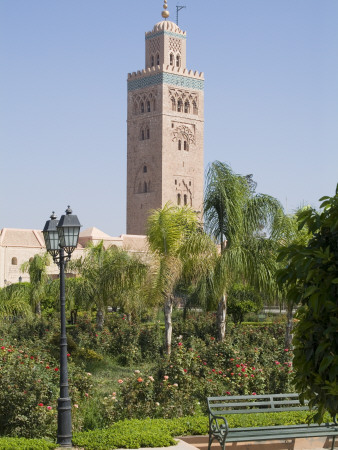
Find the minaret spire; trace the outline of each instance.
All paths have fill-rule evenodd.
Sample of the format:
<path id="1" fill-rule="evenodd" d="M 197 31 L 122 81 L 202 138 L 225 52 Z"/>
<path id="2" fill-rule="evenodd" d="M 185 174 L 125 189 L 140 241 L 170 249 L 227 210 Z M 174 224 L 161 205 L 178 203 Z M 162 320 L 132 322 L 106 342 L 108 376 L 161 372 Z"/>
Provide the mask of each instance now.
<path id="1" fill-rule="evenodd" d="M 164 10 L 162 12 L 162 16 L 166 21 L 167 17 L 168 19 L 170 14 L 169 11 L 167 11 L 168 6 L 167 5 L 167 0 L 164 0 L 164 2 L 163 6 Z"/>

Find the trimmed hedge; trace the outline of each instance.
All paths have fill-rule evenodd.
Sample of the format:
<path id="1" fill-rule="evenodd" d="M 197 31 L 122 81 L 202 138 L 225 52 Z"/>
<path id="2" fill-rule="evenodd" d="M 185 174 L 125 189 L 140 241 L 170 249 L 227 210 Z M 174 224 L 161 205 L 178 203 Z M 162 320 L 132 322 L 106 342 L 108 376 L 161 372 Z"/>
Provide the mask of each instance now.
<path id="1" fill-rule="evenodd" d="M 177 436 L 202 435 L 208 435 L 208 417 L 191 416 L 190 417 L 171 419 L 150 419 L 140 420 L 134 419 L 121 421 L 116 423 L 107 429 L 75 433 L 73 440 L 73 444 L 80 447 L 84 447 L 87 450 L 102 450 L 122 448 L 163 447 L 171 446 L 177 444 L 173 437 Z M 230 428 L 246 427 L 303 424 L 308 422 L 309 412 L 305 411 L 298 411 L 294 412 L 267 413 L 251 414 L 242 414 L 230 415 L 227 417 Z M 330 418 L 328 414 L 324 419 L 330 423 Z"/>
<path id="2" fill-rule="evenodd" d="M 43 450 L 54 449 L 58 446 L 56 444 L 49 442 L 43 439 L 30 439 L 20 438 L 4 437 L 0 437 L 0 450 Z"/>
<path id="3" fill-rule="evenodd" d="M 73 439 L 73 445 L 89 450 L 108 450 L 120 448 L 165 447 L 175 445 L 174 436 L 208 435 L 208 417 L 192 416 L 183 418 L 165 419 L 126 420 L 118 422 L 106 429 L 75 433 Z M 227 418 L 230 428 L 245 427 L 304 424 L 308 422 L 309 412 L 305 411 L 291 412 L 229 415 Z M 55 449 L 57 445 L 42 439 L 5 438 L 0 438 L 0 450 L 42 450 Z M 324 417 L 324 421 L 331 422 L 329 414 Z"/>

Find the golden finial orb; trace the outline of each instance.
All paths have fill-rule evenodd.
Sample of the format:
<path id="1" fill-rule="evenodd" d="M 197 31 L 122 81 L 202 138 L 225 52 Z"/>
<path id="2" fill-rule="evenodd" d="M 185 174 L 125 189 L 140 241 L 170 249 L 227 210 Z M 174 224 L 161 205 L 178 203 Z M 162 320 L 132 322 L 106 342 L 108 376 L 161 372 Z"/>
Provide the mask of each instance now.
<path id="1" fill-rule="evenodd" d="M 169 11 L 167 11 L 168 6 L 167 5 L 167 0 L 164 0 L 164 4 L 163 6 L 164 10 L 162 12 L 162 16 L 165 20 L 166 19 L 168 18 L 170 14 L 169 15 Z"/>

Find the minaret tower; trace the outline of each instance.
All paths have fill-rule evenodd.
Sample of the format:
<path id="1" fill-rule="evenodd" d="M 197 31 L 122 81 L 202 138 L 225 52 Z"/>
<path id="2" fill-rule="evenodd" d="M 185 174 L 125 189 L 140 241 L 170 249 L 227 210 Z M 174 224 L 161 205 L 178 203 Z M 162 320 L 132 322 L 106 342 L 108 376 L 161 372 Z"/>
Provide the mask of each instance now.
<path id="1" fill-rule="evenodd" d="M 145 69 L 128 75 L 127 164 L 127 234 L 145 234 L 147 218 L 151 209 L 162 208 L 168 201 L 175 205 L 189 205 L 195 210 L 202 210 L 204 169 L 203 162 L 204 96 L 204 74 L 186 69 L 186 32 L 182 31 L 176 24 L 168 20 L 167 0 L 164 0 L 162 16 L 165 20 L 156 24 L 151 32 L 146 32 Z"/>

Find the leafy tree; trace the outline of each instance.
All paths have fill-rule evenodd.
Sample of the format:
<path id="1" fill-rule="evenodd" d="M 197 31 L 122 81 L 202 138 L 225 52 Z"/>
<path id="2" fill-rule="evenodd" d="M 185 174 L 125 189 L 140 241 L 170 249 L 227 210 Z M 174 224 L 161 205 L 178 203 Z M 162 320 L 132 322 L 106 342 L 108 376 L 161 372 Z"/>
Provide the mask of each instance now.
<path id="1" fill-rule="evenodd" d="M 47 267 L 50 263 L 50 257 L 48 253 L 44 253 L 43 255 L 36 254 L 32 259 L 28 261 L 21 265 L 21 272 L 28 272 L 30 279 L 30 302 L 32 307 L 34 311 L 37 315 L 41 315 L 41 303 L 46 296 L 46 289 L 48 277 L 47 271 Z"/>
<path id="2" fill-rule="evenodd" d="M 337 333 L 338 321 L 338 185 L 334 197 L 323 197 L 321 207 L 323 211 L 318 212 L 311 208 L 305 210 L 299 214 L 298 220 L 299 228 L 306 227 L 314 234 L 307 245 L 295 244 L 281 250 L 279 260 L 287 262 L 287 267 L 279 272 L 279 281 L 287 290 L 287 296 L 290 302 L 301 305 L 297 313 L 298 324 L 295 328 L 295 333 L 293 341 L 294 349 L 295 385 L 303 400 L 308 398 L 310 406 L 318 408 L 314 418 L 318 422 L 322 421 L 325 410 L 329 411 L 333 418 L 338 412 L 338 337 Z"/>
<path id="3" fill-rule="evenodd" d="M 255 184 L 250 176 L 242 176 L 234 173 L 230 167 L 223 163 L 216 161 L 210 165 L 207 174 L 207 185 L 205 194 L 204 211 L 207 230 L 215 237 L 220 245 L 220 255 L 214 268 L 212 268 L 204 282 L 204 287 L 200 287 L 200 291 L 208 295 L 207 303 L 212 304 L 218 303 L 217 310 L 218 340 L 223 341 L 225 337 L 228 292 L 234 284 L 240 282 L 253 286 L 260 291 L 271 294 L 276 292 L 276 286 L 274 274 L 276 269 L 275 246 L 275 236 L 280 226 L 283 213 L 280 203 L 274 198 L 267 195 L 255 193 Z"/>
<path id="4" fill-rule="evenodd" d="M 147 234 L 149 244 L 152 254 L 151 282 L 149 284 L 149 296 L 163 305 L 165 318 L 165 345 L 166 351 L 169 355 L 171 351 L 172 325 L 172 316 L 175 294 L 183 284 L 196 283 L 207 269 L 210 260 L 214 258 L 216 253 L 216 246 L 202 230 L 198 221 L 197 215 L 191 208 L 173 206 L 168 203 L 161 209 L 157 209 L 149 216 Z"/>
<path id="5" fill-rule="evenodd" d="M 132 309 L 138 295 L 140 292 L 140 288 L 147 272 L 147 266 L 135 257 L 127 252 L 114 246 L 105 249 L 102 241 L 96 245 L 90 245 L 86 255 L 71 264 L 71 268 L 77 271 L 81 277 L 76 285 L 74 294 L 75 298 L 80 300 L 87 307 L 91 307 L 95 306 L 97 310 L 97 325 L 98 329 L 102 329 L 104 322 L 104 318 L 105 312 L 108 306 L 121 306 L 128 310 Z"/>
<path id="6" fill-rule="evenodd" d="M 257 312 L 261 310 L 263 306 L 263 299 L 261 295 L 254 289 L 248 286 L 240 284 L 236 284 L 232 286 L 229 292 L 228 307 L 228 313 L 231 314 L 235 323 L 239 323 L 243 322 L 245 314 L 249 312 Z"/>

